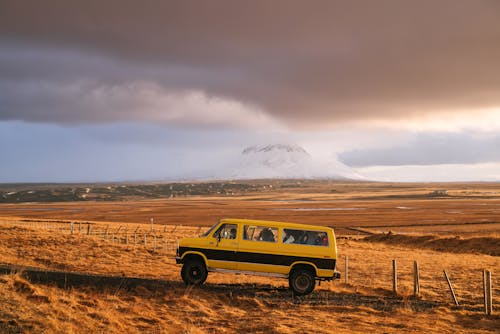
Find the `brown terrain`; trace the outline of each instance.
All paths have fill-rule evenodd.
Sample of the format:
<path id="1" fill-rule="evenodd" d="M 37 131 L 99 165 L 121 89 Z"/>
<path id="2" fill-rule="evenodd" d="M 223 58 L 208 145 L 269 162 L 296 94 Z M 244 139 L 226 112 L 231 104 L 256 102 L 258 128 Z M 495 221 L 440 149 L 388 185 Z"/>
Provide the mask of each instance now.
<path id="1" fill-rule="evenodd" d="M 58 191 L 59 185 L 36 186 L 4 185 L 4 202 L 0 207 L 0 333 L 291 333 L 359 333 L 368 331 L 380 333 L 495 333 L 500 327 L 500 317 L 497 310 L 500 287 L 500 184 L 490 183 L 464 184 L 401 184 L 319 181 L 242 181 L 231 186 L 209 185 L 215 191 L 199 194 L 208 188 L 202 184 L 176 185 L 176 194 L 157 191 L 159 186 L 89 185 L 72 185 Z M 345 256 L 349 257 L 349 283 L 342 280 L 321 284 L 311 295 L 301 298 L 293 297 L 287 287 L 287 281 L 260 277 L 211 273 L 205 286 L 186 289 L 180 278 L 180 268 L 173 259 L 177 239 L 197 235 L 222 217 L 276 220 L 333 226 L 338 236 L 338 268 L 344 277 Z M 482 269 L 491 270 L 493 279 L 493 315 L 484 315 L 482 284 Z M 419 262 L 421 290 L 419 296 L 413 296 L 413 261 Z M 27 202 L 40 189 L 59 201 Z M 460 305 L 454 306 L 442 270 L 449 274 Z M 392 293 L 392 259 L 398 263 L 398 294 Z M 89 195 L 70 201 L 59 196 L 68 192 Z M 92 194 L 95 187 L 108 190 Z M 148 194 L 141 198 L 138 194 L 146 189 Z M 115 187 L 121 187 L 121 193 L 116 195 Z"/>

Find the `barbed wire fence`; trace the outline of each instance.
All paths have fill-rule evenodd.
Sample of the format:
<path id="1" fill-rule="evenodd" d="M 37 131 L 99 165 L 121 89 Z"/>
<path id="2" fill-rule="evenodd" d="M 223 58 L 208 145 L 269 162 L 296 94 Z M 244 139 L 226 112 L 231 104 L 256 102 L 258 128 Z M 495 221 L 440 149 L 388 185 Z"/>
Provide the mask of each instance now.
<path id="1" fill-rule="evenodd" d="M 19 232 L 29 234 L 31 229 L 40 233 L 48 235 L 62 234 L 86 237 L 98 238 L 114 245 L 125 245 L 138 248 L 141 247 L 150 252 L 162 254 L 174 254 L 178 246 L 178 242 L 181 238 L 198 236 L 207 231 L 209 227 L 189 226 L 179 224 L 169 225 L 134 224 L 128 223 L 121 224 L 117 223 L 57 220 L 37 220 L 33 219 L 7 220 L 1 219 L 0 224 L 7 227 L 18 228 L 24 228 Z"/>

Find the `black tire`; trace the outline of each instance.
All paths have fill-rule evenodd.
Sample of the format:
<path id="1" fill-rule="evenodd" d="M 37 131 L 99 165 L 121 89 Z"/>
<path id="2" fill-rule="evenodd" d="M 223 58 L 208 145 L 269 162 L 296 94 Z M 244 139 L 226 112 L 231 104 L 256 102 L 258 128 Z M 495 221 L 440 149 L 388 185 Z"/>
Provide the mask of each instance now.
<path id="1" fill-rule="evenodd" d="M 204 283 L 208 275 L 208 272 L 204 263 L 200 260 L 195 259 L 191 259 L 186 261 L 183 266 L 181 270 L 181 276 L 186 285 L 200 285 Z"/>
<path id="2" fill-rule="evenodd" d="M 289 277 L 289 284 L 290 288 L 294 293 L 295 295 L 300 296 L 310 294 L 314 290 L 315 286 L 315 278 L 313 274 L 310 270 L 304 269 L 299 269 L 292 271 Z"/>

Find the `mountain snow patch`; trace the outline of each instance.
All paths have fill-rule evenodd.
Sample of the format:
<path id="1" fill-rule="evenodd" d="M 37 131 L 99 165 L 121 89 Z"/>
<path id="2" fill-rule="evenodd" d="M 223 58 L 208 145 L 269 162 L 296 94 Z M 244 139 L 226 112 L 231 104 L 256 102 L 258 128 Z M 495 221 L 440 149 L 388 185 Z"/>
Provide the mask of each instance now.
<path id="1" fill-rule="evenodd" d="M 306 150 L 297 145 L 279 144 L 270 145 L 254 146 L 245 148 L 242 152 L 234 171 L 229 177 L 236 179 L 284 178 L 319 178 L 342 179 L 362 179 L 362 176 L 349 167 L 339 162 L 336 158 L 324 159 L 311 156 Z"/>

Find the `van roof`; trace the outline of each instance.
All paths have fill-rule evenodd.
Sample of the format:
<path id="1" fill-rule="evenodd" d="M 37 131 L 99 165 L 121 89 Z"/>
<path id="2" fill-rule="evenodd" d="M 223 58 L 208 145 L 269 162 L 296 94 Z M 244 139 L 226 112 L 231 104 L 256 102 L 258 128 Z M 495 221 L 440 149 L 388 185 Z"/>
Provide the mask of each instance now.
<path id="1" fill-rule="evenodd" d="M 219 221 L 229 223 L 239 223 L 255 225 L 271 225 L 277 227 L 289 228 L 310 229 L 315 229 L 328 230 L 333 228 L 325 226 L 312 225 L 286 222 L 269 221 L 263 220 L 240 219 L 234 218 L 226 218 Z"/>

